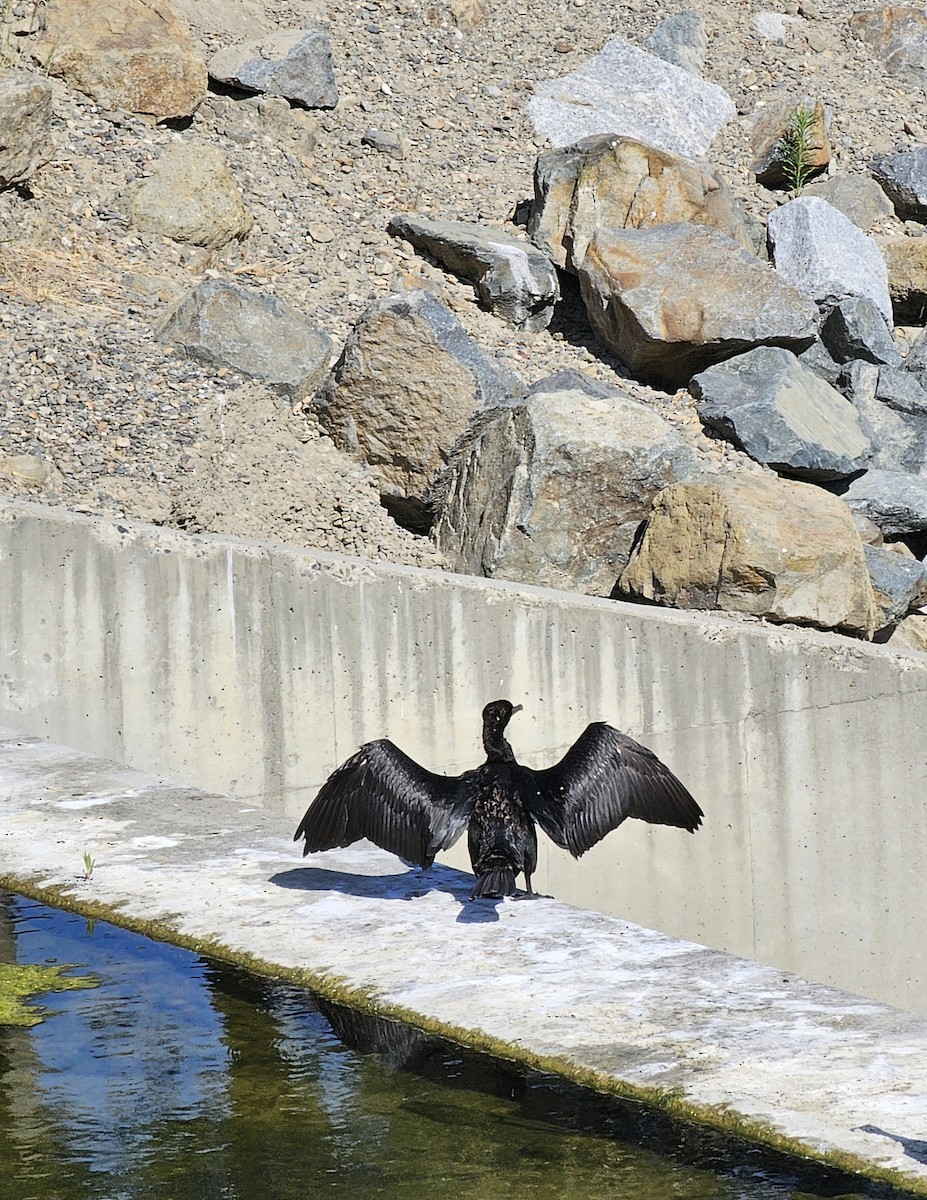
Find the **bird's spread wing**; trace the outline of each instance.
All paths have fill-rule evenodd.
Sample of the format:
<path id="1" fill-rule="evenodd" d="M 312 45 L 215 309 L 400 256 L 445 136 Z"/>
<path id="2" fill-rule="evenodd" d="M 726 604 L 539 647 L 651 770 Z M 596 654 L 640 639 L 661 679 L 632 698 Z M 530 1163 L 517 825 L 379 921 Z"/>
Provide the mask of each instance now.
<path id="1" fill-rule="evenodd" d="M 684 786 L 651 751 L 605 723 L 591 723 L 557 766 L 533 772 L 535 787 L 526 807 L 548 836 L 577 858 L 630 816 L 652 823 L 672 825 L 694 832 L 701 822 L 702 811 Z"/>
<path id="2" fill-rule="evenodd" d="M 473 802 L 469 784 L 471 772 L 453 778 L 428 772 L 386 738 L 368 743 L 331 774 L 308 809 L 294 835 L 294 840 L 305 837 L 304 854 L 349 845 L 363 837 L 421 867 L 430 867 L 436 852 L 453 844 L 465 826 Z"/>

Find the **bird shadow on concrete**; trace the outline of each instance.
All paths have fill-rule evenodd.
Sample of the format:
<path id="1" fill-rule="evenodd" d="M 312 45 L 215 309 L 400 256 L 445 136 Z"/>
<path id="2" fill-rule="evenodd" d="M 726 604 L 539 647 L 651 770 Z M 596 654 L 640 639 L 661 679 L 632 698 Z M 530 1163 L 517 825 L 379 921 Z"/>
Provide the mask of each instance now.
<path id="1" fill-rule="evenodd" d="M 497 908 L 501 901 L 485 899 L 471 902 L 468 897 L 473 884 L 473 876 L 444 866 L 434 866 L 427 871 L 412 870 L 380 875 L 359 874 L 318 867 L 301 867 L 279 872 L 270 877 L 270 882 L 282 888 L 313 892 L 334 892 L 364 898 L 411 901 L 434 891 L 443 891 L 452 896 L 462 907 L 456 919 L 461 923 L 483 923 L 499 921 Z"/>
<path id="2" fill-rule="evenodd" d="M 879 1135 L 887 1138 L 901 1145 L 906 1155 L 927 1166 L 927 1140 L 916 1139 L 894 1134 L 874 1125 L 868 1124 L 858 1127 L 860 1131 Z"/>

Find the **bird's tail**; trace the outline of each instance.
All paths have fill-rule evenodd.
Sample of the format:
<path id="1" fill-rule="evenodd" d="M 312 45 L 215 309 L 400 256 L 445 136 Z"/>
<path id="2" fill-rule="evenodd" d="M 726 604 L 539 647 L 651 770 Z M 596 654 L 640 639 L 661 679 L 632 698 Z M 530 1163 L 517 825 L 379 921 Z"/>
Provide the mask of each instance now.
<path id="1" fill-rule="evenodd" d="M 470 894 L 470 900 L 481 898 L 502 898 L 506 896 L 515 895 L 516 891 L 515 881 L 516 877 L 516 871 L 511 865 L 501 860 L 497 860 L 490 863 L 487 869 L 480 874 Z"/>

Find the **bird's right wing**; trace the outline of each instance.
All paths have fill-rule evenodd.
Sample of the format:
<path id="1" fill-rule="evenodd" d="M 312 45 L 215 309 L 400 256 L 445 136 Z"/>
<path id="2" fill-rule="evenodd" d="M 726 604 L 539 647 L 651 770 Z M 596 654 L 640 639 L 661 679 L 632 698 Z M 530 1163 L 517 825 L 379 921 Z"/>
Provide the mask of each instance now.
<path id="1" fill-rule="evenodd" d="M 314 799 L 296 830 L 294 840 L 305 837 L 304 854 L 346 846 L 365 837 L 384 849 L 423 867 L 430 867 L 436 853 L 451 846 L 465 827 L 473 802 L 470 781 L 473 771 L 454 778 L 427 771 L 386 738 L 368 743 L 333 772 Z"/>

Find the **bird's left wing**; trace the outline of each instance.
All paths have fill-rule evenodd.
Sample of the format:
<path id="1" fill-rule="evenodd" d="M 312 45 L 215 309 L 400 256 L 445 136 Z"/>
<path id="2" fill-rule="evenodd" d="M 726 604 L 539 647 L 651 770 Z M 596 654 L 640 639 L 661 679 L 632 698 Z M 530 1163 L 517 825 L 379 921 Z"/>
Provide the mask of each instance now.
<path id="1" fill-rule="evenodd" d="M 525 804 L 529 812 L 552 840 L 578 857 L 629 817 L 683 828 L 693 832 L 699 827 L 703 812 L 684 786 L 652 752 L 623 733 L 602 722 L 591 723 L 558 764 L 548 769 L 532 772 L 535 786 Z"/>
<path id="2" fill-rule="evenodd" d="M 469 784 L 473 771 L 454 778 L 427 771 L 386 738 L 368 743 L 334 771 L 314 799 L 296 830 L 294 840 L 305 837 L 304 854 L 345 846 L 366 837 L 382 848 L 423 867 L 429 867 L 438 851 L 452 845 L 465 826 L 473 801 Z"/>

